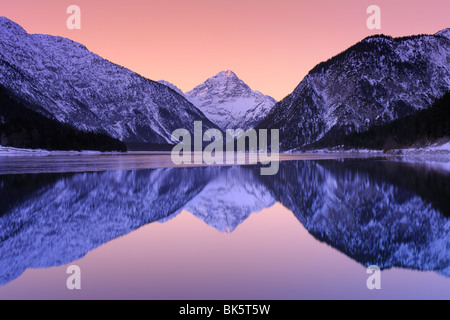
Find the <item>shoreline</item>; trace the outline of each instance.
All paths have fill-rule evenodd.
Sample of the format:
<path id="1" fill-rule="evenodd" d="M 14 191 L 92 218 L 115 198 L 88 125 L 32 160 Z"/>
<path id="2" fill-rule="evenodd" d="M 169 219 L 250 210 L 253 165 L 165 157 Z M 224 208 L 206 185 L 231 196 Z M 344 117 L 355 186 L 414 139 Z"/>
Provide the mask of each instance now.
<path id="1" fill-rule="evenodd" d="M 281 161 L 293 158 L 313 158 L 317 157 L 348 158 L 348 157 L 363 158 L 383 157 L 384 158 L 417 158 L 421 157 L 428 158 L 443 158 L 450 162 L 450 142 L 440 146 L 432 146 L 424 148 L 393 149 L 388 151 L 368 149 L 322 149 L 306 151 L 290 151 L 278 153 Z M 132 155 L 171 155 L 171 151 L 133 151 L 121 152 L 115 151 L 111 152 L 93 151 L 88 150 L 78 151 L 63 151 L 40 149 L 25 149 L 10 147 L 4 147 L 0 145 L 0 157 L 28 157 L 63 156 L 88 156 L 111 155 L 121 156 Z M 255 156 L 259 153 L 251 152 L 246 152 L 246 156 Z M 196 152 L 191 152 L 192 156 Z"/>
<path id="2" fill-rule="evenodd" d="M 0 147 L 0 175 L 55 173 L 70 173 L 137 170 L 178 168 L 251 166 L 255 165 L 263 167 L 264 165 L 250 163 L 249 159 L 255 160 L 255 154 L 246 154 L 246 164 L 229 163 L 209 165 L 205 163 L 201 164 L 187 164 L 177 165 L 172 162 L 171 152 L 149 151 L 131 151 L 124 153 L 116 152 L 80 151 L 62 151 L 32 150 Z M 342 151 L 317 150 L 313 152 L 293 153 L 280 153 L 277 160 L 272 159 L 272 161 L 286 162 L 291 161 L 313 161 L 354 159 L 359 160 L 404 162 L 411 165 L 422 166 L 427 169 L 450 172 L 450 151 L 435 150 L 407 151 L 387 153 L 380 151 L 352 150 Z"/>
<path id="3" fill-rule="evenodd" d="M 303 151 L 296 151 L 292 150 L 279 153 L 280 156 L 292 156 L 323 155 L 347 155 L 351 154 L 356 155 L 364 155 L 388 157 L 409 156 L 423 156 L 425 155 L 448 156 L 450 162 L 450 141 L 440 146 L 433 145 L 422 148 L 416 148 L 394 149 L 388 151 L 369 149 L 341 149 L 337 148 L 333 149 L 322 149 Z M 172 151 L 130 151 L 124 152 L 114 151 L 106 152 L 89 150 L 75 151 L 76 150 L 69 151 L 38 149 L 26 149 L 10 147 L 5 147 L 0 145 L 0 157 L 5 156 L 47 156 L 86 155 L 136 155 L 143 154 L 147 155 L 151 154 L 158 155 L 170 155 Z M 246 154 L 257 154 L 253 152 L 252 153 L 246 152 Z"/>

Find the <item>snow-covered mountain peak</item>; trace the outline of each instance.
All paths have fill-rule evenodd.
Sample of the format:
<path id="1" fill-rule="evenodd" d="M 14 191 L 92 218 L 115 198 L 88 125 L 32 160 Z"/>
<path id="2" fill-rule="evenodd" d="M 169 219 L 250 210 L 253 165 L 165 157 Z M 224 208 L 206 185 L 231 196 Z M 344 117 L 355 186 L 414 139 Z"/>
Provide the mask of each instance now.
<path id="1" fill-rule="evenodd" d="M 188 100 L 201 110 L 209 119 L 218 125 L 221 129 L 234 129 L 241 128 L 245 130 L 252 128 L 265 117 L 276 102 L 273 98 L 264 95 L 258 91 L 254 91 L 231 70 L 227 70 L 219 73 L 213 77 L 208 79 L 204 82 L 185 94 Z"/>
<path id="2" fill-rule="evenodd" d="M 208 79 L 203 83 L 196 87 L 192 90 L 186 93 L 187 96 L 203 98 L 204 99 L 211 99 L 216 97 L 220 97 L 222 99 L 228 98 L 228 99 L 239 96 L 241 97 L 243 96 L 248 97 L 251 95 L 252 91 L 249 86 L 245 84 L 242 80 L 238 78 L 234 72 L 227 70 L 229 71 L 223 71 L 212 77 Z"/>
<path id="3" fill-rule="evenodd" d="M 225 70 L 227 71 L 222 71 L 218 73 L 215 77 L 222 78 L 238 78 L 236 74 L 233 71 L 229 70 Z"/>

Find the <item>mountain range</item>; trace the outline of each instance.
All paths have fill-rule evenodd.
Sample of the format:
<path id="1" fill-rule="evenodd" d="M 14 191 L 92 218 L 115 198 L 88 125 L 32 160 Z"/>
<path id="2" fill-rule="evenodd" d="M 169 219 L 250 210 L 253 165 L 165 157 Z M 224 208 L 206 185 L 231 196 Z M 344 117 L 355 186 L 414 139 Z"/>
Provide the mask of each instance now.
<path id="1" fill-rule="evenodd" d="M 421 35 L 397 38 L 381 35 L 368 37 L 340 54 L 315 66 L 291 94 L 275 105 L 268 116 L 256 127 L 262 129 L 280 129 L 280 147 L 281 151 L 297 150 L 321 140 L 334 139 L 356 132 L 363 132 L 375 125 L 381 125 L 412 114 L 428 107 L 450 90 L 450 29 L 445 29 L 433 35 Z"/>
<path id="2" fill-rule="evenodd" d="M 172 144 L 171 135 L 175 129 L 184 128 L 193 131 L 194 121 L 202 121 L 205 129 L 218 127 L 186 99 L 163 85 L 145 78 L 127 69 L 112 63 L 91 52 L 83 45 L 64 38 L 45 35 L 29 35 L 22 27 L 6 18 L 0 17 L 0 84 L 15 98 L 39 113 L 80 130 L 87 131 L 102 132 L 127 143 L 144 143 L 160 145 Z"/>
<path id="3" fill-rule="evenodd" d="M 204 129 L 280 129 L 280 151 L 299 151 L 317 144 L 329 145 L 343 137 L 384 125 L 426 109 L 450 90 L 450 28 L 431 35 L 421 35 L 397 38 L 381 35 L 368 37 L 343 52 L 313 68 L 290 95 L 278 103 L 272 98 L 252 89 L 231 71 L 223 71 L 186 93 L 167 81 L 155 82 L 108 61 L 91 52 L 83 45 L 61 37 L 28 34 L 22 27 L 6 18 L 0 17 L 0 85 L 11 101 L 43 116 L 71 128 L 73 132 L 88 132 L 110 136 L 112 144 L 116 144 L 116 139 L 136 148 L 147 146 L 152 149 L 167 150 L 172 147 L 171 134 L 175 129 L 184 128 L 193 133 L 193 121 L 202 121 Z M 5 124 L 5 115 L 0 111 L 0 126 Z M 8 124 L 20 132 L 21 128 Z"/>

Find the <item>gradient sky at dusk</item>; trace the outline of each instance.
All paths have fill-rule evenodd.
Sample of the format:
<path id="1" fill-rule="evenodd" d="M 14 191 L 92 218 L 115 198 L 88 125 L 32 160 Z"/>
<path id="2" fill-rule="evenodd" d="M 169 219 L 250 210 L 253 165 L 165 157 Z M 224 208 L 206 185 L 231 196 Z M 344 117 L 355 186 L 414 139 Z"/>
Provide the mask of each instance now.
<path id="1" fill-rule="evenodd" d="M 166 79 L 186 91 L 222 70 L 230 69 L 254 89 L 270 95 L 279 100 L 291 93 L 302 79 L 316 64 L 329 58 L 369 35 L 380 33 L 396 36 L 436 32 L 450 26 L 450 0 L 375 0 L 310 0 L 306 1 L 294 0 L 118 0 L 98 1 L 76 0 L 13 0 L 0 3 L 0 14 L 20 24 L 30 33 L 41 33 L 62 36 L 83 43 L 92 51 L 111 61 L 124 66 L 152 80 Z M 66 26 L 66 8 L 73 4 L 80 6 L 82 11 L 82 30 L 68 30 Z M 366 29 L 367 7 L 373 4 L 380 5 L 382 12 L 382 29 L 374 31 Z"/>

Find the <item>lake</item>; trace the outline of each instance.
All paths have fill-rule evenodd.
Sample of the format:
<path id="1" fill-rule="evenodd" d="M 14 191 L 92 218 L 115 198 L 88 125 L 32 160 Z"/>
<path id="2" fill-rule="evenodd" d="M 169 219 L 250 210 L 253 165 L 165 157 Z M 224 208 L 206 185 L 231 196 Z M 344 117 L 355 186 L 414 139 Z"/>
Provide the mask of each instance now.
<path id="1" fill-rule="evenodd" d="M 278 174 L 262 177 L 258 166 L 207 166 L 173 167 L 169 155 L 162 153 L 130 153 L 125 155 L 59 155 L 36 157 L 0 157 L 0 299 L 310 299 L 450 299 L 450 172 L 431 165 L 352 155 L 311 154 L 307 155 L 283 155 Z M 67 290 L 67 267 L 75 264 L 81 268 L 82 290 Z M 381 290 L 369 290 L 366 284 L 368 277 L 367 268 L 374 264 L 381 269 Z"/>

